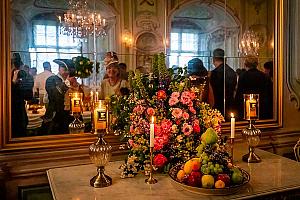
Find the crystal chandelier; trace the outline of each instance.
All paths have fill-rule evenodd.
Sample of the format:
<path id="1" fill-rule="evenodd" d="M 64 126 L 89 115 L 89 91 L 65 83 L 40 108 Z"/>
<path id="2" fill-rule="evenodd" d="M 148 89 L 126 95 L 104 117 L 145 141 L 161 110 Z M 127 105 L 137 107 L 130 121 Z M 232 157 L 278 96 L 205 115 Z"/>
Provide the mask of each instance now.
<path id="1" fill-rule="evenodd" d="M 260 47 L 259 40 L 258 36 L 257 35 L 254 31 L 250 30 L 249 30 L 245 32 L 242 37 L 239 45 L 240 53 L 245 56 L 246 55 L 253 55 L 258 56 L 258 52 Z"/>
<path id="2" fill-rule="evenodd" d="M 100 13 L 94 12 L 96 11 L 91 11 L 88 7 L 87 1 L 85 0 L 84 1 L 80 0 L 69 0 L 69 5 L 70 9 L 64 15 L 62 21 L 61 16 L 58 17 L 61 25 L 61 33 L 65 35 L 70 35 L 74 37 L 72 38 L 85 38 L 89 36 L 89 35 L 102 36 L 106 35 L 105 28 L 106 22 L 105 24 L 105 19 L 101 17 Z"/>

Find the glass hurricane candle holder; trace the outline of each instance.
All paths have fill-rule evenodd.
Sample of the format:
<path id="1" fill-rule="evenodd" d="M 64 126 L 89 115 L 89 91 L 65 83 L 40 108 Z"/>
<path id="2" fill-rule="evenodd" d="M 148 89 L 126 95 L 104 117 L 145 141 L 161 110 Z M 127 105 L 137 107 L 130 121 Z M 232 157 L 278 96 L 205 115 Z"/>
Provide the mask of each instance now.
<path id="1" fill-rule="evenodd" d="M 247 142 L 249 147 L 249 153 L 243 156 L 243 161 L 250 163 L 256 163 L 261 161 L 260 157 L 256 154 L 254 152 L 255 149 L 258 145 L 260 141 L 261 131 L 254 126 L 253 123 L 257 120 L 259 119 L 259 94 L 244 94 L 244 119 L 249 121 L 247 128 L 243 129 L 242 134 L 244 138 Z"/>
<path id="2" fill-rule="evenodd" d="M 243 161 L 250 163 L 257 163 L 261 161 L 260 157 L 254 152 L 255 149 L 258 145 L 260 141 L 261 131 L 258 129 L 249 121 L 249 124 L 247 128 L 243 129 L 242 134 L 244 138 L 247 142 L 249 147 L 249 153 L 248 153 L 242 157 Z"/>
<path id="3" fill-rule="evenodd" d="M 82 113 L 82 103 L 83 93 L 75 92 L 69 94 L 70 98 L 70 100 L 71 112 L 74 118 L 74 121 L 69 124 L 69 133 L 73 134 L 76 133 L 84 133 L 85 125 L 79 118 L 81 117 Z"/>
<path id="4" fill-rule="evenodd" d="M 103 100 L 99 100 L 94 103 L 94 109 L 92 114 L 93 118 L 93 132 L 98 135 L 96 142 L 89 146 L 89 155 L 91 160 L 97 168 L 97 175 L 93 177 L 90 181 L 90 185 L 97 188 L 106 187 L 112 185 L 112 178 L 107 175 L 104 172 L 105 167 L 108 163 L 110 159 L 111 155 L 112 147 L 104 140 L 103 136 L 109 132 L 109 111 L 108 104 Z"/>
<path id="5" fill-rule="evenodd" d="M 258 120 L 259 118 L 259 94 L 244 94 L 244 119 L 247 120 Z"/>

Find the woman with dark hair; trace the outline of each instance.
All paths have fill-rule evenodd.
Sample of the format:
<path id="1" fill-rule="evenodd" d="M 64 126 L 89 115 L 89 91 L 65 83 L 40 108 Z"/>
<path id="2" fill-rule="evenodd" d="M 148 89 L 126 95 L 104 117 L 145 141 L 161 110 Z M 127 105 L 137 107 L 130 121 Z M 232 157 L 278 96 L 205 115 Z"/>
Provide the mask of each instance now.
<path id="1" fill-rule="evenodd" d="M 106 69 L 107 78 L 102 81 L 101 84 L 100 98 L 103 99 L 110 96 L 115 94 L 118 95 L 122 95 L 121 90 L 121 88 L 128 88 L 128 84 L 126 80 L 122 80 L 120 71 L 119 66 L 117 62 L 113 62 L 107 66 Z"/>

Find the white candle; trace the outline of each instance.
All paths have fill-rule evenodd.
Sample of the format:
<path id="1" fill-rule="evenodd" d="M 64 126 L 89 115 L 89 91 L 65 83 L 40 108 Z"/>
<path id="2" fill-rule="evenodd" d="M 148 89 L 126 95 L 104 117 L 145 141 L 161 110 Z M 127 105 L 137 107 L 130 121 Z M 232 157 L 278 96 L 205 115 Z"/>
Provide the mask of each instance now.
<path id="1" fill-rule="evenodd" d="M 234 138 L 235 136 L 235 120 L 234 115 L 235 114 L 231 113 L 231 133 L 230 138 Z"/>
<path id="2" fill-rule="evenodd" d="M 98 101 L 99 99 L 99 95 L 98 97 L 99 94 L 97 90 L 96 95 L 96 99 L 94 100 Z"/>
<path id="3" fill-rule="evenodd" d="M 153 115 L 151 120 L 150 127 L 150 147 L 154 147 L 154 117 Z"/>

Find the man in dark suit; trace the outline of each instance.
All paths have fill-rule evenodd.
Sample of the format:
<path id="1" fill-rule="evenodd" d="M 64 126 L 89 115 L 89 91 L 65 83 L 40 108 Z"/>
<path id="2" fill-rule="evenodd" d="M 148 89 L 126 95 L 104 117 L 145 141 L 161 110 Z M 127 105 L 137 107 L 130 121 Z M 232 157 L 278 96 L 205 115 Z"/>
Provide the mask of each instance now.
<path id="1" fill-rule="evenodd" d="M 69 68 L 73 66 L 72 60 L 64 59 L 56 59 L 53 61 L 59 65 L 59 71 L 57 75 L 50 76 L 46 81 L 46 86 L 45 86 L 48 96 L 49 103 L 44 117 L 44 124 L 47 130 L 47 134 L 61 134 L 68 133 L 68 129 L 69 121 L 70 117 L 69 112 L 64 109 L 64 104 L 65 94 L 69 87 L 68 80 L 69 72 Z"/>
<path id="2" fill-rule="evenodd" d="M 219 110 L 225 118 L 225 119 L 229 119 L 229 112 L 232 112 L 234 108 L 234 93 L 237 82 L 237 79 L 235 71 L 229 66 L 225 63 L 224 58 L 224 50 L 218 48 L 213 51 L 213 63 L 215 67 L 215 69 L 211 71 L 210 82 L 213 90 L 214 96 L 214 108 Z M 224 81 L 225 83 L 225 91 L 224 88 Z M 224 106 L 224 100 L 225 102 L 225 109 Z M 224 74 L 225 76 L 225 82 L 224 79 Z"/>
<path id="3" fill-rule="evenodd" d="M 271 78 L 266 75 L 261 71 L 257 69 L 258 62 L 258 58 L 251 56 L 247 56 L 245 60 L 245 66 L 247 71 L 240 75 L 237 90 L 236 97 L 236 101 L 238 106 L 240 119 L 243 119 L 244 108 L 243 105 L 243 94 L 259 94 L 259 119 L 271 119 L 273 115 L 273 88 Z"/>

